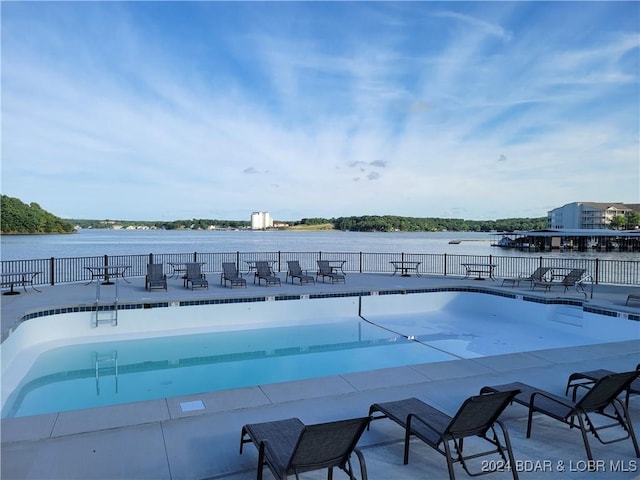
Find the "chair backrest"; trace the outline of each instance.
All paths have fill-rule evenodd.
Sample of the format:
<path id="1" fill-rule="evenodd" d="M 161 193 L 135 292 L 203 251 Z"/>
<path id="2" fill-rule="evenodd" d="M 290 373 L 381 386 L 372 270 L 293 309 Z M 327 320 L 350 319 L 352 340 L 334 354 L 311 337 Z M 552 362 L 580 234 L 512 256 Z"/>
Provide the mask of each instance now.
<path id="1" fill-rule="evenodd" d="M 590 388 L 574 407 L 587 412 L 598 410 L 608 405 L 622 392 L 627 389 L 632 382 L 640 375 L 640 371 L 636 370 L 633 371 L 611 374 L 601 378 Z"/>
<path id="2" fill-rule="evenodd" d="M 539 267 L 530 275 L 530 279 L 534 281 L 541 281 L 546 274 L 551 270 L 551 267 Z"/>
<path id="3" fill-rule="evenodd" d="M 268 277 L 272 275 L 271 269 L 267 261 L 256 261 L 256 270 L 258 274 L 259 277 Z"/>
<path id="4" fill-rule="evenodd" d="M 288 261 L 288 265 L 289 271 L 292 276 L 298 276 L 302 275 L 302 270 L 298 260 L 294 260 L 296 261 Z"/>
<path id="5" fill-rule="evenodd" d="M 149 279 L 162 279 L 164 274 L 163 271 L 163 265 L 161 264 L 153 264 L 151 263 L 147 265 L 147 275 Z"/>
<path id="6" fill-rule="evenodd" d="M 356 446 L 369 421 L 368 417 L 358 418 L 305 426 L 299 438 L 287 468 L 287 473 L 302 472 L 332 467 L 343 467 L 346 463 Z"/>
<path id="7" fill-rule="evenodd" d="M 201 272 L 201 265 L 198 263 L 187 263 L 186 266 L 186 274 L 187 278 L 200 278 L 202 277 Z"/>
<path id="8" fill-rule="evenodd" d="M 329 261 L 325 260 L 318 260 L 317 263 L 320 273 L 324 274 L 328 274 L 332 273 L 331 267 L 330 266 Z"/>
<path id="9" fill-rule="evenodd" d="M 225 278 L 230 279 L 234 279 L 238 277 L 238 271 L 237 271 L 235 263 L 231 262 L 223 262 L 222 265 L 224 276 Z"/>
<path id="10" fill-rule="evenodd" d="M 469 397 L 461 406 L 441 436 L 445 438 L 460 438 L 473 435 L 484 434 L 494 423 L 502 412 L 519 392 L 519 390 L 496 392 Z"/>
<path id="11" fill-rule="evenodd" d="M 562 283 L 564 285 L 572 286 L 573 285 L 580 280 L 586 271 L 585 269 L 573 269 L 563 278 Z"/>

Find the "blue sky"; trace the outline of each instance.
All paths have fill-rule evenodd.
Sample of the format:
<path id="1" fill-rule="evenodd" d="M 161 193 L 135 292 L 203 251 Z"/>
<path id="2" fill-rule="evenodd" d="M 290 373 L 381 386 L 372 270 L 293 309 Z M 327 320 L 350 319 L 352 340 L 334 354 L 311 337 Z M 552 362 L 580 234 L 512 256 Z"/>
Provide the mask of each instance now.
<path id="1" fill-rule="evenodd" d="M 278 220 L 371 214 L 478 219 L 545 216 L 550 209 L 575 201 L 640 203 L 640 97 L 640 2 L 317 2 L 2 2 L 2 193 L 39 204 L 60 217 L 167 220 L 190 218 L 249 219 L 251 211 L 268 211 Z"/>

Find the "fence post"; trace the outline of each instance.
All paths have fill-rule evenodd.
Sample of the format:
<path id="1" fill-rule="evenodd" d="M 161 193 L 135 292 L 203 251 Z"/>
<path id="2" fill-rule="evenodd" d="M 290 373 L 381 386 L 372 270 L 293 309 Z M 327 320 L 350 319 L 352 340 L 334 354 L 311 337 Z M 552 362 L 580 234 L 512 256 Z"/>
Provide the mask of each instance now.
<path id="1" fill-rule="evenodd" d="M 109 282 L 109 272 L 108 268 L 105 269 L 104 282 L 107 283 Z M 105 254 L 104 257 L 104 262 L 103 262 L 105 267 L 108 267 L 108 255 Z"/>
<path id="2" fill-rule="evenodd" d="M 197 262 L 197 252 L 194 252 L 193 257 L 193 261 L 194 263 Z"/>
<path id="3" fill-rule="evenodd" d="M 239 272 L 240 268 L 240 253 L 238 250 L 236 253 L 236 267 L 238 270 Z"/>
<path id="4" fill-rule="evenodd" d="M 154 258 L 153 253 L 150 253 L 149 256 L 149 262 L 147 263 L 153 264 L 154 262 Z"/>
<path id="5" fill-rule="evenodd" d="M 595 279 L 595 283 L 598 284 L 599 272 L 599 258 L 596 258 L 595 261 L 595 275 L 594 273 Z"/>
<path id="6" fill-rule="evenodd" d="M 444 260 L 443 271 L 445 277 L 447 274 L 447 253 L 444 253 Z"/>
<path id="7" fill-rule="evenodd" d="M 52 287 L 55 283 L 54 279 L 55 271 L 55 267 L 54 269 L 55 262 L 54 257 L 51 257 L 50 260 L 50 285 L 52 285 Z"/>
<path id="8" fill-rule="evenodd" d="M 281 251 L 278 251 L 277 254 L 278 272 L 282 271 L 281 270 Z"/>
<path id="9" fill-rule="evenodd" d="M 359 273 L 363 273 L 363 252 L 359 252 Z"/>

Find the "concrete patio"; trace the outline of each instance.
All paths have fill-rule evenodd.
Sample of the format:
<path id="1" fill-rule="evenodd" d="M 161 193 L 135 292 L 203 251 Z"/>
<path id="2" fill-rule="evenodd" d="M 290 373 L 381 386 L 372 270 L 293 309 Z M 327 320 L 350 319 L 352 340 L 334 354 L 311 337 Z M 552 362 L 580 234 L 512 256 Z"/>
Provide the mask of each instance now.
<path id="1" fill-rule="evenodd" d="M 520 381 L 563 395 L 569 373 L 600 368 L 618 371 L 632 370 L 640 361 L 640 335 L 627 341 L 425 364 L 179 397 L 94 409 L 63 412 L 30 417 L 2 419 L 1 479 L 252 479 L 256 476 L 257 450 L 248 444 L 244 454 L 239 456 L 240 432 L 243 424 L 298 416 L 306 424 L 366 415 L 370 404 L 415 396 L 452 415 L 467 397 L 478 393 L 482 386 Z M 456 277 L 404 277 L 376 274 L 348 274 L 346 284 L 285 285 L 270 287 L 249 284 L 247 289 L 222 288 L 217 275 L 209 274 L 209 290 L 185 290 L 180 279 L 170 279 L 168 291 L 146 292 L 142 277 L 119 283 L 119 302 L 173 301 L 248 296 L 448 287 L 472 287 L 535 296 L 541 299 L 560 298 L 636 318 L 640 313 L 640 304 L 624 306 L 628 294 L 640 292 L 640 288 L 596 285 L 591 299 L 575 291 L 532 292 L 526 287 L 501 287 L 501 282 L 466 280 Z M 525 438 L 527 409 L 513 404 L 502 416 L 511 437 L 520 478 L 634 479 L 640 476 L 640 469 L 630 439 L 604 446 L 589 436 L 596 460 L 595 471 L 589 471 L 579 431 L 536 414 L 531 438 Z M 374 421 L 359 443 L 365 457 L 370 479 L 448 478 L 445 458 L 418 441 L 412 441 L 410 464 L 402 465 L 403 431 L 389 420 Z M 92 304 L 95 299 L 96 283 L 49 286 L 15 296 L 2 296 L 2 332 L 7 333 L 25 314 L 45 308 Z M 640 396 L 632 397 L 629 408 L 636 434 L 640 428 Z M 200 399 L 204 408 L 190 411 L 186 406 Z M 325 472 L 307 473 L 302 478 L 326 478 Z M 488 478 L 512 478 L 510 472 L 500 472 Z M 458 478 L 469 478 L 459 466 L 455 468 Z M 102 286 L 103 299 L 109 294 L 109 286 Z M 265 478 L 273 478 L 265 468 Z M 334 478 L 345 478 L 339 471 Z"/>

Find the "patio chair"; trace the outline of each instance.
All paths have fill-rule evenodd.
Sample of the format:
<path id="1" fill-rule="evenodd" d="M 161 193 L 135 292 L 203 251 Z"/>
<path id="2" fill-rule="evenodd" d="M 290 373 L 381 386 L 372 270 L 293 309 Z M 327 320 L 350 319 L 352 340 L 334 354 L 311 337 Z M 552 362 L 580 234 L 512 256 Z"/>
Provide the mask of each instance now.
<path id="1" fill-rule="evenodd" d="M 532 286 L 531 287 L 532 290 L 539 286 L 544 288 L 547 293 L 553 286 L 560 286 L 564 287 L 564 292 L 566 292 L 569 287 L 576 286 L 579 290 L 581 286 L 580 281 L 586 272 L 586 269 L 572 269 L 559 281 L 547 281 L 543 279 L 531 282 Z M 584 288 L 580 289 L 584 294 Z"/>
<path id="2" fill-rule="evenodd" d="M 332 283 L 345 282 L 345 275 L 335 272 L 333 268 L 330 265 L 329 261 L 325 260 L 317 260 L 318 270 L 316 274 L 316 279 L 321 276 L 324 283 L 327 276 L 330 278 Z"/>
<path id="3" fill-rule="evenodd" d="M 572 400 L 575 401 L 577 394 L 579 388 L 590 388 L 602 377 L 616 373 L 613 371 L 605 369 L 598 369 L 596 370 L 580 372 L 575 372 L 570 375 L 566 386 L 565 395 L 568 395 L 570 390 L 572 391 Z M 640 377 L 639 377 L 632 381 L 626 391 L 625 400 L 625 404 L 628 409 L 629 406 L 629 396 L 640 394 Z M 640 363 L 636 367 L 636 371 L 640 371 Z"/>
<path id="4" fill-rule="evenodd" d="M 371 419 L 388 418 L 405 428 L 404 465 L 409 461 L 410 436 L 415 436 L 446 457 L 448 471 L 450 480 L 455 479 L 454 463 L 460 463 L 465 471 L 472 476 L 498 471 L 499 465 L 516 465 L 507 429 L 498 419 L 499 416 L 519 391 L 516 390 L 507 391 L 473 396 L 465 400 L 455 415 L 451 417 L 435 408 L 415 398 L 371 405 L 369 412 Z M 490 462 L 483 462 L 479 469 L 476 464 L 472 472 L 469 460 L 498 454 L 502 461 Z M 478 437 L 483 443 L 472 443 L 473 447 L 471 453 L 467 442 L 467 450 L 463 452 L 463 440 L 468 437 Z M 518 479 L 517 469 L 512 468 L 513 479 Z M 503 442 L 499 437 L 496 428 L 496 424 L 502 432 Z M 496 470 L 484 468 L 488 465 L 496 465 Z M 378 416 L 373 416 L 377 412 L 382 414 Z"/>
<path id="5" fill-rule="evenodd" d="M 328 479 L 332 479 L 333 467 L 341 468 L 351 480 L 355 480 L 356 476 L 351 464 L 351 457 L 354 452 L 358 458 L 362 480 L 367 480 L 365 459 L 356 446 L 370 419 L 366 417 L 311 425 L 306 425 L 297 418 L 254 424 L 247 424 L 242 427 L 240 447 L 240 454 L 242 454 L 244 443 L 252 442 L 258 449 L 258 458 L 257 479 L 262 480 L 263 466 L 266 464 L 277 479 L 283 480 L 293 474 L 297 480 L 301 473 L 328 468 Z"/>
<path id="6" fill-rule="evenodd" d="M 235 263 L 231 262 L 223 262 L 222 265 L 223 271 L 221 274 L 221 286 L 224 282 L 225 287 L 228 281 L 232 289 L 235 286 L 242 286 L 246 288 L 246 279 L 242 278 L 242 274 L 238 272 L 238 270 Z"/>
<path id="7" fill-rule="evenodd" d="M 614 373 L 600 378 L 584 395 L 578 402 L 545 391 L 520 382 L 482 388 L 481 392 L 493 392 L 517 389 L 521 391 L 513 400 L 529 408 L 527 430 L 527 439 L 531 434 L 533 413 L 538 412 L 557 420 L 573 428 L 580 429 L 588 459 L 592 461 L 593 457 L 589 443 L 587 433 L 592 433 L 601 444 L 609 444 L 631 438 L 636 456 L 640 458 L 640 451 L 627 408 L 618 397 L 620 393 L 628 389 L 630 384 L 640 375 L 640 370 L 620 373 Z M 600 431 L 619 426 L 625 431 L 626 435 L 606 439 L 601 436 Z M 612 424 L 609 420 L 616 420 Z"/>
<path id="8" fill-rule="evenodd" d="M 530 287 L 534 281 L 542 282 L 545 276 L 551 269 L 551 267 L 538 267 L 533 273 L 528 276 L 524 277 L 508 277 L 503 279 L 502 286 L 506 283 L 511 283 L 512 287 L 519 286 L 520 282 L 529 282 Z"/>
<path id="9" fill-rule="evenodd" d="M 305 283 L 315 283 L 314 277 L 308 274 L 306 270 L 302 271 L 299 261 L 288 261 L 288 268 L 287 275 L 285 281 L 286 283 L 290 277 L 293 285 L 295 277 L 299 279 L 300 284 Z"/>
<path id="10" fill-rule="evenodd" d="M 201 271 L 201 263 L 187 263 L 186 266 L 185 283 L 187 288 L 191 285 L 192 290 L 196 287 L 204 288 L 208 288 L 208 282 L 205 275 Z"/>
<path id="11" fill-rule="evenodd" d="M 629 294 L 627 297 L 625 304 L 626 307 L 630 302 L 632 302 L 630 303 L 636 302 L 640 303 L 640 294 Z"/>
<path id="12" fill-rule="evenodd" d="M 147 273 L 145 277 L 145 289 L 149 291 L 155 288 L 162 288 L 167 290 L 167 278 L 163 271 L 163 265 L 151 263 L 147 265 Z"/>
<path id="13" fill-rule="evenodd" d="M 254 284 L 257 277 L 259 285 L 263 279 L 266 286 L 273 285 L 280 285 L 281 283 L 280 278 L 273 273 L 267 261 L 256 261 L 256 273 L 254 277 Z"/>

